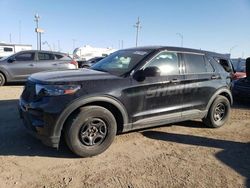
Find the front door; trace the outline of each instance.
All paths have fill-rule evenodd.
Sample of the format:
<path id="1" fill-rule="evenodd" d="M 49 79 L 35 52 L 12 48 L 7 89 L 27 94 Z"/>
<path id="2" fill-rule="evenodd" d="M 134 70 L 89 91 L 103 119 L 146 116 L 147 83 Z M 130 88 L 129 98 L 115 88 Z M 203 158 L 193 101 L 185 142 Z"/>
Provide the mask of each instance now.
<path id="1" fill-rule="evenodd" d="M 180 63 L 178 54 L 174 52 L 162 51 L 149 61 L 142 69 L 149 67 L 158 67 L 160 71 L 160 75 L 153 77 L 146 77 L 144 81 L 140 82 L 133 80 L 133 85 L 135 90 L 137 90 L 140 95 L 141 102 L 143 106 L 141 111 L 133 115 L 134 126 L 144 126 L 139 123 L 140 122 L 144 125 L 147 121 L 149 124 L 151 120 L 153 121 L 158 119 L 159 121 L 165 118 L 166 120 L 172 116 L 172 117 L 177 119 L 181 117 L 182 107 L 183 94 L 184 84 L 184 76 L 180 72 Z"/>
<path id="2" fill-rule="evenodd" d="M 26 80 L 26 79 L 29 75 L 33 73 L 33 69 L 35 64 L 35 53 L 33 52 L 23 52 L 21 53 L 16 54 L 18 55 L 13 56 L 14 61 L 8 64 L 9 72 L 11 76 L 14 80 Z"/>

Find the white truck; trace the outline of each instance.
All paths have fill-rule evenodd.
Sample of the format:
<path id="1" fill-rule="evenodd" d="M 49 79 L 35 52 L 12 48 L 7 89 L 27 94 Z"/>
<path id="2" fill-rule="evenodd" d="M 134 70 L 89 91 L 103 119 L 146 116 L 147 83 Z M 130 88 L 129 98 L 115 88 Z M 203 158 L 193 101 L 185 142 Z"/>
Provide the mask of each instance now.
<path id="1" fill-rule="evenodd" d="M 23 44 L 19 44 L 5 43 L 0 43 L 0 58 L 4 57 L 9 56 L 20 51 L 28 50 L 32 50 L 32 45 Z"/>
<path id="2" fill-rule="evenodd" d="M 77 48 L 73 51 L 73 58 L 78 62 L 85 62 L 95 57 L 103 57 L 107 56 L 112 53 L 118 50 L 111 48 L 98 48 L 92 47 L 88 45 L 85 45 L 85 46 Z"/>

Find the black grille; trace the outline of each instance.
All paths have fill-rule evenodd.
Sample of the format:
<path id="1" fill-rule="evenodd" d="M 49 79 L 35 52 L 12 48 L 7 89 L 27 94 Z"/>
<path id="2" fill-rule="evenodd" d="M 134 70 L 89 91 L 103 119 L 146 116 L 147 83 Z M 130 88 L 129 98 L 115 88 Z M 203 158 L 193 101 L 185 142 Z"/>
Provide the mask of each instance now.
<path id="1" fill-rule="evenodd" d="M 25 84 L 25 88 L 23 92 L 21 97 L 23 100 L 28 102 L 36 100 L 36 94 L 35 87 L 35 83 L 30 81 L 27 81 L 26 86 Z"/>

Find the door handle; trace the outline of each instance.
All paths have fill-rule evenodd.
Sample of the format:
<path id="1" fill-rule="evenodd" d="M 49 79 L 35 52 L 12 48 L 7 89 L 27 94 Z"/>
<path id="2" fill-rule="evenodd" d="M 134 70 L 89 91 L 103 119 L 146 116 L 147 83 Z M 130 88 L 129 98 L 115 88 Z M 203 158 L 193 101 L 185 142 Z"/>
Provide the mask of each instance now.
<path id="1" fill-rule="evenodd" d="M 211 75 L 211 79 L 216 80 L 214 79 L 219 79 L 221 77 L 217 75 L 213 75 L 212 77 Z"/>
<path id="2" fill-rule="evenodd" d="M 172 79 L 171 82 L 172 83 L 180 83 L 180 80 L 176 79 Z"/>
<path id="3" fill-rule="evenodd" d="M 161 82 L 164 84 L 168 84 L 172 81 L 165 81 Z"/>
<path id="4" fill-rule="evenodd" d="M 34 66 L 34 64 L 29 64 L 29 66 Z"/>

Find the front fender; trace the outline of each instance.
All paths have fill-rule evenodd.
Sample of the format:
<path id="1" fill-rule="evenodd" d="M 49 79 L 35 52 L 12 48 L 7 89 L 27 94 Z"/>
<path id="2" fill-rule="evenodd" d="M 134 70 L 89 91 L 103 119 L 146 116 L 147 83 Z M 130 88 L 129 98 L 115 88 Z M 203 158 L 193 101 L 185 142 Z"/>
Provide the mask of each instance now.
<path id="1" fill-rule="evenodd" d="M 4 68 L 0 67 L 0 73 L 1 71 L 4 75 L 6 79 L 6 82 L 10 80 L 10 75 L 9 74 Z"/>
<path id="2" fill-rule="evenodd" d="M 128 115 L 126 110 L 123 104 L 115 98 L 110 96 L 106 96 L 98 96 L 88 97 L 84 97 L 77 99 L 74 101 L 69 105 L 64 110 L 60 115 L 54 127 L 53 134 L 53 136 L 58 137 L 60 137 L 63 126 L 67 119 L 72 113 L 73 112 L 80 107 L 93 102 L 105 102 L 109 103 L 113 105 L 119 109 L 123 117 L 124 124 L 127 124 L 128 122 Z"/>

